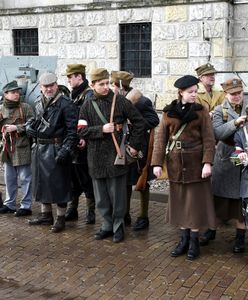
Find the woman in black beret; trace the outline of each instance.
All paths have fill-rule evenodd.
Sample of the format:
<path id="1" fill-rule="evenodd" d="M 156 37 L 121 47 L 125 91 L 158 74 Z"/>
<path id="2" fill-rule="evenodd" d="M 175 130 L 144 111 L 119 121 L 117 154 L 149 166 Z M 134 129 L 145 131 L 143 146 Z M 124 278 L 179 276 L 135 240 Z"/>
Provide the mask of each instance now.
<path id="1" fill-rule="evenodd" d="M 164 108 L 163 114 L 155 140 L 152 162 L 154 174 L 158 177 L 162 175 L 162 167 L 166 156 L 166 163 L 170 185 L 167 219 L 170 224 L 180 227 L 181 231 L 181 240 L 171 254 L 173 258 L 187 253 L 187 258 L 192 260 L 199 256 L 200 252 L 199 239 L 199 229 L 215 224 L 215 218 L 210 179 L 211 173 L 211 165 L 214 159 L 215 141 L 212 125 L 207 109 L 195 102 L 197 94 L 197 85 L 199 81 L 195 76 L 187 75 L 178 79 L 174 85 L 178 90 L 178 98 L 169 105 Z"/>

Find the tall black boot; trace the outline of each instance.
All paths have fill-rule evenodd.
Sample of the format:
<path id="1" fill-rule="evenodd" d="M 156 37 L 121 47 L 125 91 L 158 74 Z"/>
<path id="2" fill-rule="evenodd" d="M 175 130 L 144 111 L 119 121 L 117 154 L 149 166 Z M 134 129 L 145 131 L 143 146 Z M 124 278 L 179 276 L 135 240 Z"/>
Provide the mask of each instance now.
<path id="1" fill-rule="evenodd" d="M 241 253 L 245 251 L 245 234 L 246 230 L 245 229 L 241 229 L 237 228 L 236 231 L 236 235 L 234 244 L 233 249 L 233 253 Z"/>
<path id="2" fill-rule="evenodd" d="M 196 258 L 200 255 L 200 251 L 199 236 L 199 232 L 192 232 L 191 230 L 190 235 L 190 240 L 189 249 L 187 254 L 187 258 L 190 260 L 194 260 Z"/>
<path id="3" fill-rule="evenodd" d="M 52 227 L 51 226 L 51 230 L 53 233 L 57 233 L 63 231 L 65 228 L 65 216 L 57 216 L 56 220 Z"/>
<path id="4" fill-rule="evenodd" d="M 177 246 L 176 247 L 171 253 L 170 255 L 173 257 L 177 257 L 184 254 L 188 251 L 189 247 L 190 231 L 190 229 L 181 229 L 181 239 Z"/>
<path id="5" fill-rule="evenodd" d="M 95 199 L 93 198 L 86 198 L 86 207 L 87 205 L 86 214 L 86 222 L 84 223 L 89 224 L 95 224 Z"/>

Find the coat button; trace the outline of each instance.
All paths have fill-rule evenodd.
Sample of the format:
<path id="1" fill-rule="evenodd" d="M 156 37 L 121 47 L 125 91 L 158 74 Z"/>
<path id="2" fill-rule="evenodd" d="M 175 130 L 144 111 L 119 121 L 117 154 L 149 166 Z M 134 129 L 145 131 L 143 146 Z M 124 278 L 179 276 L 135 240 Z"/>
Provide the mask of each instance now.
<path id="1" fill-rule="evenodd" d="M 181 169 L 184 171 L 186 171 L 186 168 Z"/>

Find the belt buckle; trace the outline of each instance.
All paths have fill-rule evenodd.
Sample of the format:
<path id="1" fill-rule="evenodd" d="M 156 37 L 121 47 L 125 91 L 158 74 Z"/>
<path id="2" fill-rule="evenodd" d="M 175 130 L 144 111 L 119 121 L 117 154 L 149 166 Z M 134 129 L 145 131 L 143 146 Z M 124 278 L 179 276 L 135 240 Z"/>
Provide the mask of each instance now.
<path id="1" fill-rule="evenodd" d="M 178 148 L 178 150 L 182 149 L 182 145 L 181 141 L 176 141 L 176 142 L 175 146 L 177 150 Z"/>

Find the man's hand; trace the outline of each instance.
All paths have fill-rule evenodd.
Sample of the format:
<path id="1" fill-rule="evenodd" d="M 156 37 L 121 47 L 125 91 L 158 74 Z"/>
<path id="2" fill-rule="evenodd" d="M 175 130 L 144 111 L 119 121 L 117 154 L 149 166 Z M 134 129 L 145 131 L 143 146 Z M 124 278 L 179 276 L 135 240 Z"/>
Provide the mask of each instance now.
<path id="1" fill-rule="evenodd" d="M 128 150 L 130 154 L 132 157 L 136 157 L 138 153 L 138 151 L 130 146 L 128 146 Z"/>
<path id="2" fill-rule="evenodd" d="M 78 150 L 83 150 L 85 148 L 86 144 L 85 140 L 84 139 L 80 139 L 78 145 L 76 146 L 80 149 Z"/>
<path id="3" fill-rule="evenodd" d="M 106 133 L 113 133 L 114 131 L 114 123 L 108 123 L 104 125 L 102 129 L 103 132 Z"/>
<path id="4" fill-rule="evenodd" d="M 210 176 L 211 176 L 212 173 L 211 168 L 211 164 L 209 163 L 205 163 L 202 169 L 202 178 L 206 178 Z"/>
<path id="5" fill-rule="evenodd" d="M 153 168 L 153 173 L 157 178 L 162 176 L 162 167 L 158 166 L 154 167 Z"/>
<path id="6" fill-rule="evenodd" d="M 235 126 L 239 127 L 240 126 L 244 124 L 247 120 L 247 116 L 242 116 L 238 117 L 235 121 Z"/>

